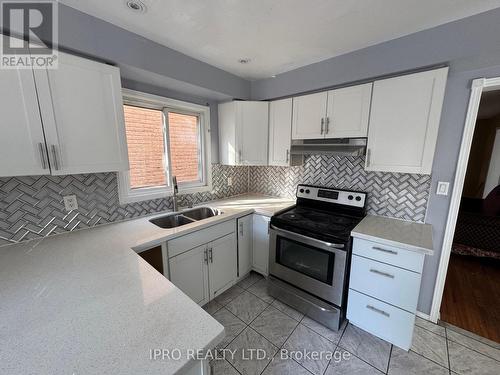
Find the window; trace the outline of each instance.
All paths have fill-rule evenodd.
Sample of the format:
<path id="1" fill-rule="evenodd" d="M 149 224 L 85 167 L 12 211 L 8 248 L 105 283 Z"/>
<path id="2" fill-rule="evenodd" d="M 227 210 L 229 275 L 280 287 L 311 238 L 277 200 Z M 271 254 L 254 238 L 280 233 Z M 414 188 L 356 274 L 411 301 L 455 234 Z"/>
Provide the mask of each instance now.
<path id="1" fill-rule="evenodd" d="M 119 192 L 121 204 L 164 197 L 172 194 L 172 176 L 176 176 L 180 193 L 189 193 L 211 190 L 209 120 L 209 108 L 207 107 L 128 90 L 124 90 L 124 115 L 130 170 L 119 174 Z"/>

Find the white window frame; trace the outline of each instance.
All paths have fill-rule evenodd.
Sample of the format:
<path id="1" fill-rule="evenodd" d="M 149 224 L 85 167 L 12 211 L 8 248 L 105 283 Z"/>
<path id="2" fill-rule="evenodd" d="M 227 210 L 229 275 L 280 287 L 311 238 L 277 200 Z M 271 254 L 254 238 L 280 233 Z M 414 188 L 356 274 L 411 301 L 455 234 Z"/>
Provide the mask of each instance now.
<path id="1" fill-rule="evenodd" d="M 150 94 L 128 89 L 122 90 L 124 104 L 146 108 L 155 109 L 163 111 L 165 117 L 164 140 L 166 146 L 165 163 L 165 168 L 167 185 L 161 186 L 138 188 L 132 189 L 130 185 L 130 171 L 118 172 L 118 179 L 119 201 L 123 204 L 168 197 L 173 195 L 173 188 L 171 182 L 170 140 L 168 134 L 168 111 L 172 112 L 198 116 L 200 125 L 200 137 L 201 151 L 200 156 L 202 160 L 200 173 L 202 177 L 202 181 L 193 183 L 178 183 L 179 194 L 187 194 L 210 191 L 212 190 L 211 153 L 210 120 L 210 109 L 209 107 Z"/>

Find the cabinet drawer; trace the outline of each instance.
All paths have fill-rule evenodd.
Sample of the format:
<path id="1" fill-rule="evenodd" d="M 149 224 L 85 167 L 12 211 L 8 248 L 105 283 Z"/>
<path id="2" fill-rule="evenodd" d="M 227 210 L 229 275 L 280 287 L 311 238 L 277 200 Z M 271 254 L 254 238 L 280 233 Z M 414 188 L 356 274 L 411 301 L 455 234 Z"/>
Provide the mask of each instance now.
<path id="1" fill-rule="evenodd" d="M 353 255 L 351 264 L 350 283 L 349 287 L 355 290 L 376 298 L 406 310 L 415 314 L 419 294 L 421 275 L 417 273 L 354 255 Z"/>
<path id="2" fill-rule="evenodd" d="M 175 239 L 168 241 L 168 254 L 169 258 L 173 257 L 186 251 L 224 236 L 231 233 L 235 232 L 236 226 L 236 220 L 228 220 L 228 221 L 205 228 Z"/>
<path id="3" fill-rule="evenodd" d="M 414 326 L 415 315 L 375 299 L 353 290 L 349 288 L 347 317 L 352 324 L 389 342 L 405 350 L 409 350 L 411 346 Z"/>
<path id="4" fill-rule="evenodd" d="M 368 258 L 410 270 L 419 273 L 423 272 L 422 271 L 424 259 L 424 254 L 402 249 L 397 247 L 378 243 L 377 242 L 356 238 L 353 239 L 353 254 L 359 255 Z"/>

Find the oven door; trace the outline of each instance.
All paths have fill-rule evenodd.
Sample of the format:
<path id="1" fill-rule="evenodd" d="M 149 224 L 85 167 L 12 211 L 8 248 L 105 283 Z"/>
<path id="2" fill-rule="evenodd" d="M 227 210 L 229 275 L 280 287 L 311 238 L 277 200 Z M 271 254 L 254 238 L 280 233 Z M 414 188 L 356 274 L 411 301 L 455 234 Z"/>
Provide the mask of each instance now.
<path id="1" fill-rule="evenodd" d="M 347 253 L 344 248 L 346 244 L 333 244 L 271 226 L 270 235 L 269 273 L 274 276 L 312 294 L 338 306 L 341 306 L 343 294 Z"/>

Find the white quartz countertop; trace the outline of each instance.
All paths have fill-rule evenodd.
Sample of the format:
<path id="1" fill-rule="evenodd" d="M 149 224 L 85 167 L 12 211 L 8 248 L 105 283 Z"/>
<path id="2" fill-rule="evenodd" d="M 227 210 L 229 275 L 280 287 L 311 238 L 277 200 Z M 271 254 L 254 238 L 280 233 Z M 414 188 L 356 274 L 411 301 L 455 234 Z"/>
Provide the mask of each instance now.
<path id="1" fill-rule="evenodd" d="M 210 349 L 224 338 L 224 328 L 208 314 L 134 252 L 153 247 L 169 239 L 227 220 L 255 212 L 268 216 L 295 203 L 295 201 L 252 194 L 248 194 L 221 201 L 206 202 L 202 205 L 222 209 L 222 215 L 173 229 L 161 229 L 150 223 L 151 216 L 16 244 L 0 247 L 0 374 L 172 374 L 193 364 L 184 354 L 180 360 L 150 360 L 151 349 L 180 349 L 182 354 L 191 349 Z"/>
<path id="2" fill-rule="evenodd" d="M 397 246 L 404 249 L 423 253 L 431 256 L 434 252 L 433 248 L 432 225 L 407 221 L 379 216 L 368 215 L 355 227 L 351 233 L 352 237 L 375 241 L 386 245 Z"/>

